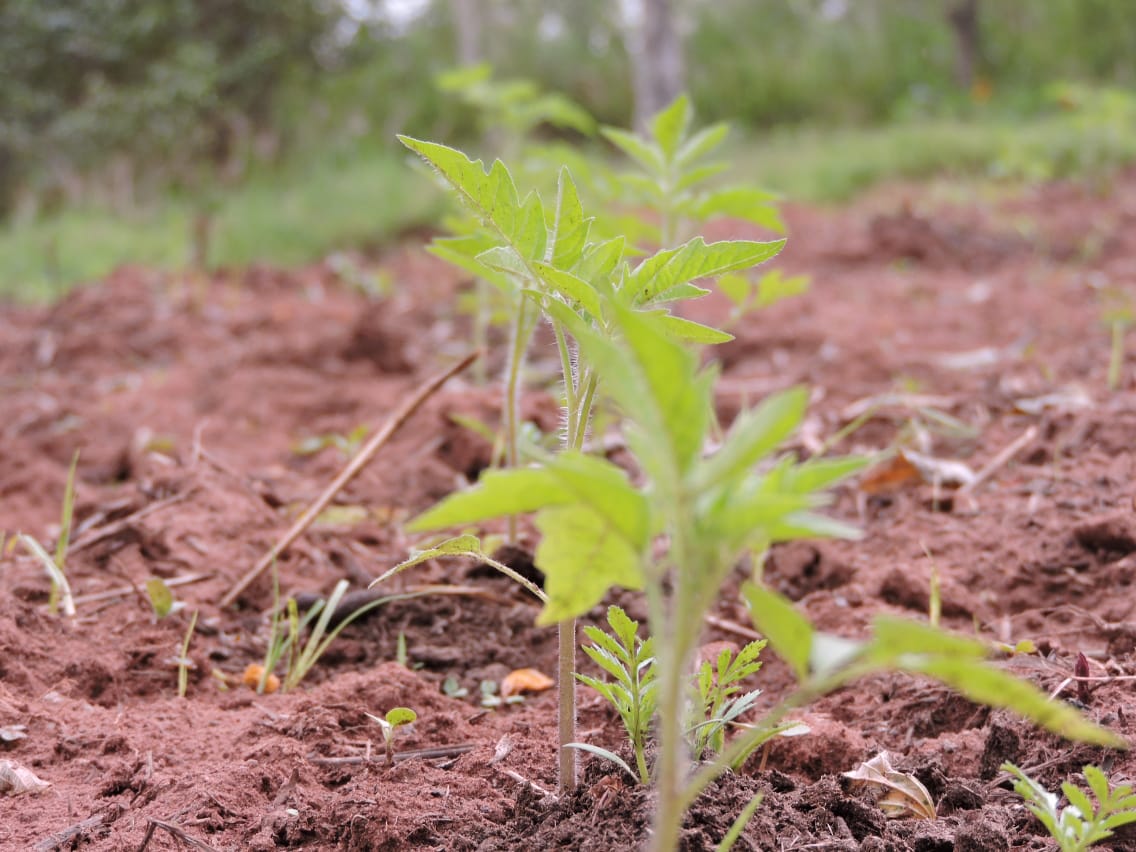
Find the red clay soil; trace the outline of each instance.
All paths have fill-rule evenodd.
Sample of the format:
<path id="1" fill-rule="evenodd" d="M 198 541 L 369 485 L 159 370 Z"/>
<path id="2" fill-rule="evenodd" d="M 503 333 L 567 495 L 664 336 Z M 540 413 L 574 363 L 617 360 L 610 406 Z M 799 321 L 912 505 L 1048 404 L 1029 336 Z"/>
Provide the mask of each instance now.
<path id="1" fill-rule="evenodd" d="M 647 834 L 651 796 L 587 757 L 584 783 L 573 796 L 556 797 L 554 691 L 499 708 L 481 707 L 479 685 L 523 667 L 554 671 L 555 631 L 534 628 L 536 603 L 509 581 L 468 563 L 428 564 L 401 576 L 392 589 L 444 582 L 473 589 L 390 604 L 348 628 L 295 691 L 261 696 L 239 684 L 244 667 L 263 658 L 274 591 L 264 575 L 227 611 L 216 604 L 345 463 L 341 448 L 298 454 L 303 439 L 375 427 L 430 375 L 465 352 L 468 328 L 447 306 L 468 283 L 412 246 L 362 265 L 381 265 L 396 286 L 390 298 L 369 301 L 326 268 L 227 271 L 198 279 L 128 268 L 47 308 L 0 308 L 0 528 L 54 542 L 69 460 L 80 449 L 74 533 L 66 567 L 79 605 L 75 620 L 47 613 L 47 578 L 21 548 L 7 548 L 0 564 L 0 755 L 51 784 L 44 792 L 0 800 L 0 849 L 218 849 L 636 849 Z M 1136 174 L 1125 175 L 1105 198 L 1065 185 L 963 203 L 918 188 L 892 187 L 837 212 L 790 207 L 791 240 L 780 267 L 812 276 L 812 291 L 743 321 L 736 341 L 707 353 L 724 364 L 718 407 L 724 420 L 772 390 L 803 382 L 815 389 L 809 418 L 793 449 L 809 453 L 887 393 L 836 451 L 876 451 L 901 443 L 979 470 L 1025 434 L 1024 445 L 965 498 L 933 485 L 875 476 L 842 488 L 832 512 L 864 528 L 862 542 L 795 543 L 774 548 L 765 573 L 824 629 L 856 638 L 881 611 L 926 619 L 932 567 L 941 575 L 944 624 L 997 642 L 1033 641 L 1040 650 L 1003 663 L 1048 691 L 1060 688 L 1083 651 L 1094 675 L 1130 675 L 1136 667 L 1136 526 L 1132 485 L 1136 420 L 1135 359 L 1127 359 L 1120 390 L 1105 389 L 1110 339 L 1100 320 L 1098 288 L 1136 284 Z M 686 820 L 684 849 L 713 850 L 742 806 L 759 790 L 766 796 L 736 850 L 992 850 L 1049 848 L 1044 831 L 1010 791 L 998 765 L 1012 759 L 1053 789 L 1090 761 L 1107 767 L 1115 781 L 1132 781 L 1136 758 L 1067 743 L 1004 714 L 975 706 L 930 682 L 884 674 L 837 692 L 802 714 L 812 734 L 785 740 L 704 795 Z M 489 444 L 449 418 L 456 413 L 496 423 L 499 393 L 453 379 L 338 498 L 339 513 L 310 531 L 277 563 L 282 594 L 327 593 L 341 577 L 358 587 L 404 557 L 411 545 L 399 522 L 465 483 L 491 462 Z M 939 807 L 937 820 L 887 819 L 874 802 L 846 789 L 839 776 L 883 750 L 925 783 Z M 1128 738 L 1136 718 L 1132 680 L 1099 681 L 1084 712 Z M 589 689 L 579 688 L 581 739 L 619 749 L 619 720 Z M 388 767 L 375 715 L 401 704 L 417 710 L 418 722 L 397 737 L 398 761 Z M 154 576 L 168 579 L 184 609 L 155 622 L 143 587 Z M 178 699 L 176 659 L 191 611 L 199 610 L 187 697 Z M 787 669 L 771 653 L 758 682 L 769 705 L 791 685 Z M 533 390 L 524 412 L 546 432 L 558 425 L 553 396 Z M 747 626 L 735 589 L 746 573 L 739 567 L 716 616 Z M 530 377 L 535 388 L 555 375 L 554 349 L 537 349 Z M 725 305 L 711 296 L 691 316 L 721 318 Z M 745 641 L 737 631 L 711 628 L 704 641 Z M 636 617 L 644 612 L 635 594 L 616 598 Z M 969 429 L 938 429 L 941 412 Z M 408 665 L 394 662 L 402 636 Z M 1123 833 L 1112 848 L 1136 848 Z"/>

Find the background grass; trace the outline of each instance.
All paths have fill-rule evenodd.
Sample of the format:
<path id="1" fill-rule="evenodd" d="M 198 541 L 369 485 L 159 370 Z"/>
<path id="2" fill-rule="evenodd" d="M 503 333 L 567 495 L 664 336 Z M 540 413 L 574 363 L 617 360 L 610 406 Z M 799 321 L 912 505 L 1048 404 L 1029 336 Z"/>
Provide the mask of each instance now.
<path id="1" fill-rule="evenodd" d="M 44 220 L 11 225 L 0 231 L 0 298 L 34 302 L 56 297 L 75 284 L 103 277 L 119 264 L 131 263 L 170 269 L 184 267 L 190 258 L 193 220 L 198 210 L 212 208 L 215 222 L 209 258 L 212 265 L 239 265 L 262 261 L 288 266 L 310 262 L 338 249 L 376 246 L 390 241 L 405 229 L 435 220 L 445 200 L 401 152 L 365 147 L 309 164 L 296 163 L 271 175 L 261 175 L 232 190 L 211 189 L 193 197 L 174 198 L 152 209 L 125 216 L 104 209 L 74 208 Z M 1037 180 L 1063 176 L 1096 177 L 1136 158 L 1136 134 L 1115 132 L 1114 126 L 1084 127 L 1058 115 L 1017 121 L 940 119 L 867 128 L 778 130 L 761 137 L 738 136 L 733 143 L 734 177 L 759 183 L 794 200 L 838 203 L 881 181 L 943 176 Z"/>

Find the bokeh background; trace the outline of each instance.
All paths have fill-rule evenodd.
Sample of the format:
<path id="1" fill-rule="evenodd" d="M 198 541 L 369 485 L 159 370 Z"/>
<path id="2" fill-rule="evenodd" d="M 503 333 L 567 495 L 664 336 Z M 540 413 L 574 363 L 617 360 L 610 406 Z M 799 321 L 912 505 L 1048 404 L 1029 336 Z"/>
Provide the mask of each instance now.
<path id="1" fill-rule="evenodd" d="M 501 98 L 557 95 L 600 123 L 629 126 L 680 90 L 689 91 L 701 120 L 734 122 L 733 154 L 745 175 L 800 201 L 839 201 L 882 179 L 948 177 L 1015 182 L 1074 177 L 1107 188 L 1107 174 L 1136 156 L 1136 15 L 1129 0 L 563 0 L 6 0 L 0 4 L 0 296 L 44 299 L 126 262 L 162 266 L 307 262 L 342 247 L 379 248 L 437 215 L 439 198 L 396 146 L 396 131 L 462 145 L 492 157 L 502 153 L 515 129 Z M 548 119 L 547 110 L 525 133 L 568 142 L 590 157 L 606 155 L 585 121 Z M 479 63 L 492 67 L 492 82 L 478 98 L 446 78 L 447 71 Z"/>

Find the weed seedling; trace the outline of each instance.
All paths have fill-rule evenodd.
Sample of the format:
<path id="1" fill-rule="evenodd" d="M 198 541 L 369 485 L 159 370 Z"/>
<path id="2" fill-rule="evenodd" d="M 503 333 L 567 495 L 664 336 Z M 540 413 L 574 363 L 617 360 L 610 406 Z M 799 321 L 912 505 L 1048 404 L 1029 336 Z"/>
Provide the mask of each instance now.
<path id="1" fill-rule="evenodd" d="M 368 718 L 379 724 L 384 738 L 386 756 L 388 765 L 394 765 L 394 741 L 397 730 L 415 722 L 417 718 L 415 711 L 405 707 L 395 707 L 390 710 L 382 717 L 367 713 Z"/>
<path id="2" fill-rule="evenodd" d="M 1106 288 L 1100 293 L 1101 307 L 1101 320 L 1110 330 L 1110 353 L 1107 376 L 1107 386 L 1111 392 L 1119 389 L 1121 382 L 1124 357 L 1124 341 L 1126 333 L 1136 319 L 1136 310 L 1129 295 L 1119 288 Z"/>
<path id="3" fill-rule="evenodd" d="M 638 637 L 638 622 L 631 620 L 619 606 L 609 606 L 606 620 L 613 631 L 609 634 L 596 627 L 586 626 L 583 631 L 593 644 L 582 649 L 612 680 L 606 681 L 577 673 L 577 679 L 595 690 L 615 708 L 623 724 L 635 756 L 636 771 L 632 770 L 619 756 L 607 750 L 588 744 L 574 743 L 569 746 L 591 752 L 620 766 L 643 784 L 650 782 L 646 758 L 647 738 L 656 707 L 657 684 L 652 640 Z"/>
<path id="4" fill-rule="evenodd" d="M 1026 801 L 1028 809 L 1040 820 L 1063 852 L 1082 852 L 1095 844 L 1112 836 L 1114 830 L 1124 825 L 1136 822 L 1136 794 L 1130 785 L 1111 786 L 1105 773 L 1097 767 L 1090 765 L 1084 767 L 1083 774 L 1092 796 L 1070 782 L 1064 782 L 1060 787 L 1069 803 L 1063 808 L 1058 808 L 1058 796 L 1052 793 L 1014 764 L 1005 762 L 1000 768 L 1013 776 L 1014 790 Z"/>
<path id="5" fill-rule="evenodd" d="M 178 670 L 178 698 L 185 698 L 188 684 L 188 670 L 194 667 L 194 663 L 188 656 L 188 650 L 195 629 L 198 616 L 196 609 L 192 615 L 181 645 L 179 655 L 176 659 Z"/>

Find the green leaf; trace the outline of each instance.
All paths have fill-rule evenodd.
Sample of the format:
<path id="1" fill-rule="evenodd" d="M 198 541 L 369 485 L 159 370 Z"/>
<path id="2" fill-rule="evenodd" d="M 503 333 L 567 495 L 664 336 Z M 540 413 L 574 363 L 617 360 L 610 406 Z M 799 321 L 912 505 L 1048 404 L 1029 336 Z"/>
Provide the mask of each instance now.
<path id="1" fill-rule="evenodd" d="M 675 192 L 682 192 L 708 180 L 728 170 L 729 166 L 725 163 L 712 162 L 691 169 L 685 173 L 676 181 Z M 687 199 L 686 203 L 682 205 L 686 212 L 700 219 L 707 218 L 700 215 L 700 204 L 693 199 Z"/>
<path id="2" fill-rule="evenodd" d="M 863 534 L 859 528 L 826 516 L 807 511 L 795 511 L 787 514 L 767 526 L 766 533 L 771 543 L 789 541 L 804 538 L 833 538 L 856 540 L 862 538 Z"/>
<path id="3" fill-rule="evenodd" d="M 650 122 L 651 133 L 667 161 L 674 160 L 681 144 L 687 133 L 693 114 L 689 98 L 685 95 L 681 95 L 668 106 L 653 117 Z"/>
<path id="4" fill-rule="evenodd" d="M 811 459 L 788 470 L 785 475 L 784 486 L 798 493 L 807 493 L 826 488 L 861 470 L 873 460 L 866 457 L 848 456 L 840 458 L 829 459 L 823 458 Z"/>
<path id="5" fill-rule="evenodd" d="M 495 161 L 487 172 L 480 160 L 474 161 L 458 150 L 442 145 L 399 135 L 399 140 L 433 167 L 441 177 L 455 189 L 463 203 L 488 227 L 526 259 L 542 258 L 547 237 L 543 208 L 535 192 L 520 201 L 512 176 L 501 161 Z"/>
<path id="6" fill-rule="evenodd" d="M 905 655 L 938 655 L 963 659 L 982 660 L 988 655 L 988 647 L 979 640 L 953 634 L 910 619 L 880 616 L 873 621 L 872 639 L 868 652 L 870 660 L 881 665 L 897 665 Z"/>
<path id="7" fill-rule="evenodd" d="M 720 344 L 734 339 L 734 335 L 694 321 L 668 314 L 662 314 L 657 318 L 663 329 L 670 335 L 680 341 L 698 344 Z"/>
<path id="8" fill-rule="evenodd" d="M 580 261 L 573 271 L 580 278 L 590 283 L 594 289 L 610 294 L 612 290 L 610 286 L 604 287 L 603 283 L 609 283 L 612 277 L 623 258 L 626 247 L 626 240 L 621 236 L 604 242 L 591 244 L 586 247 Z"/>
<path id="9" fill-rule="evenodd" d="M 160 619 L 166 617 L 173 609 L 175 601 L 173 593 L 165 582 L 160 577 L 151 577 L 146 582 L 147 594 L 156 617 Z"/>
<path id="10" fill-rule="evenodd" d="M 587 282 L 573 274 L 540 262 L 534 262 L 532 266 L 544 284 L 570 302 L 576 302 L 595 319 L 602 319 L 602 312 L 600 296 Z"/>
<path id="11" fill-rule="evenodd" d="M 417 715 L 415 711 L 409 708 L 403 707 L 394 707 L 385 714 L 385 719 L 392 727 L 396 727 L 412 723 L 417 720 Z"/>
<path id="12" fill-rule="evenodd" d="M 615 753 L 603 748 L 589 744 L 583 743 L 568 743 L 563 746 L 565 748 L 574 748 L 591 753 L 617 765 L 625 771 L 638 783 L 640 779 L 627 763 Z"/>
<path id="13" fill-rule="evenodd" d="M 600 132 L 604 137 L 647 171 L 654 174 L 661 173 L 665 167 L 663 155 L 660 149 L 656 146 L 627 131 L 613 127 L 603 127 Z"/>
<path id="14" fill-rule="evenodd" d="M 711 152 L 722 144 L 729 132 L 729 125 L 723 122 L 706 127 L 692 135 L 688 140 L 683 143 L 675 158 L 676 162 L 681 166 L 689 165 Z"/>
<path id="15" fill-rule="evenodd" d="M 813 642 L 814 629 L 808 619 L 799 613 L 790 601 L 766 587 L 752 583 L 745 583 L 741 590 L 750 610 L 750 615 L 756 629 L 766 637 L 775 652 L 792 667 L 799 680 L 803 680 L 808 676 L 810 654 Z"/>
<path id="16" fill-rule="evenodd" d="M 592 219 L 584 217 L 576 186 L 567 168 L 563 167 L 559 175 L 555 220 L 551 229 L 553 250 L 551 259 L 552 265 L 560 269 L 571 269 L 579 260 L 586 244 Z"/>
<path id="17" fill-rule="evenodd" d="M 486 266 L 476 258 L 486 248 L 478 246 L 476 253 L 470 254 L 471 238 L 467 237 L 437 238 L 426 248 L 428 252 L 477 278 L 483 279 L 507 294 L 513 291 L 513 282 L 499 271 Z"/>
<path id="18" fill-rule="evenodd" d="M 474 488 L 452 494 L 406 524 L 406 530 L 418 532 L 473 523 L 494 518 L 531 512 L 546 506 L 569 503 L 575 501 L 575 496 L 561 485 L 557 478 L 546 468 L 525 468 L 524 469 L 485 471 Z"/>
<path id="19" fill-rule="evenodd" d="M 811 281 L 807 275 L 798 275 L 785 278 L 780 270 L 775 269 L 763 275 L 758 281 L 756 307 L 761 308 L 768 307 L 782 300 L 807 292 Z"/>
<path id="20" fill-rule="evenodd" d="M 633 304 L 645 304 L 674 287 L 697 279 L 717 276 L 724 273 L 753 267 L 776 255 L 784 246 L 784 240 L 765 242 L 742 240 L 723 241 L 707 244 L 702 237 L 696 237 L 678 248 L 661 251 L 637 265 L 625 286 Z"/>
<path id="21" fill-rule="evenodd" d="M 612 605 L 608 607 L 607 620 L 615 635 L 627 650 L 633 653 L 638 631 L 639 623 L 631 619 L 622 608 Z"/>
<path id="22" fill-rule="evenodd" d="M 785 233 L 785 226 L 776 203 L 778 196 L 755 188 L 743 187 L 733 187 L 712 192 L 702 198 L 696 208 L 696 214 L 699 219 L 707 219 L 717 216 L 722 216 L 744 220 L 780 233 Z"/>
<path id="23" fill-rule="evenodd" d="M 803 387 L 796 387 L 769 396 L 757 407 L 741 413 L 732 424 L 721 448 L 698 468 L 695 481 L 697 489 L 708 489 L 730 479 L 734 479 L 749 473 L 753 466 L 768 455 L 793 433 L 803 418 L 808 402 L 808 390 Z"/>
<path id="24" fill-rule="evenodd" d="M 1120 748 L 1128 747 L 1126 741 L 1118 735 L 1088 721 L 1071 706 L 1062 701 L 1053 700 L 1029 683 L 975 659 L 957 656 L 938 656 L 910 653 L 900 657 L 898 667 L 905 671 L 927 675 L 951 687 L 971 700 L 991 707 L 1008 709 L 1067 739 Z"/>
<path id="25" fill-rule="evenodd" d="M 572 505 L 545 509 L 536 516 L 536 525 L 543 537 L 536 551 L 535 562 L 545 575 L 545 590 L 549 598 L 537 621 L 538 625 L 548 625 L 581 615 L 597 604 L 611 587 L 618 586 L 630 589 L 641 588 L 643 581 L 641 565 L 642 553 L 633 547 L 610 519 L 583 505 Z"/>

